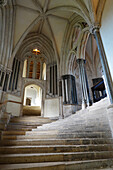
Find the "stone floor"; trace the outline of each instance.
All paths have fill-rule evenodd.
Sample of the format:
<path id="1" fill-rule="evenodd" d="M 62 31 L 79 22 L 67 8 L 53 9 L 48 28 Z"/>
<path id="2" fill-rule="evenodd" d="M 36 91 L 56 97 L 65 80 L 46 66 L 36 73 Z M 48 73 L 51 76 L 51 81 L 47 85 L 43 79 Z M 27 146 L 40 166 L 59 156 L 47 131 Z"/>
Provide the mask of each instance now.
<path id="1" fill-rule="evenodd" d="M 23 106 L 23 115 L 26 116 L 24 115 L 29 116 L 41 116 L 41 110 L 40 106 Z"/>

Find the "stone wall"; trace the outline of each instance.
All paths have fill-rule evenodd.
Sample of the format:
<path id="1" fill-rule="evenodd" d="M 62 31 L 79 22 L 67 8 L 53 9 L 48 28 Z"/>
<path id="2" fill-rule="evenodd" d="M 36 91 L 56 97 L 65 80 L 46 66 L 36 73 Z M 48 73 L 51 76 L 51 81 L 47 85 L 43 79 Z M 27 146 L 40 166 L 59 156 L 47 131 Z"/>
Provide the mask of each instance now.
<path id="1" fill-rule="evenodd" d="M 110 70 L 112 77 L 112 81 L 113 79 L 113 7 L 112 9 L 113 5 L 113 0 L 107 0 L 105 4 L 105 6 L 102 17 L 101 26 L 100 31 L 103 42 L 104 47 L 108 62 Z"/>
<path id="2" fill-rule="evenodd" d="M 45 99 L 44 110 L 44 117 L 59 117 L 59 98 L 53 98 L 49 99 Z"/>
<path id="3" fill-rule="evenodd" d="M 6 112 L 11 113 L 12 116 L 20 116 L 21 114 L 22 105 L 20 104 L 12 103 L 8 102 L 6 106 Z M 9 100 L 19 102 L 21 102 L 21 97 L 19 97 L 9 94 L 7 94 L 6 99 Z"/>

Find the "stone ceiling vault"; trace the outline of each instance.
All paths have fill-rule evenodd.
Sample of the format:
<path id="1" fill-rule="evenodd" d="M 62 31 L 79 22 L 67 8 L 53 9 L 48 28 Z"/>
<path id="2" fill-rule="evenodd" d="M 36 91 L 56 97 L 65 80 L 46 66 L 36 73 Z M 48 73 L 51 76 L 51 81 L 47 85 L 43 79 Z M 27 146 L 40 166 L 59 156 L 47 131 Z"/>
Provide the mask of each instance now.
<path id="1" fill-rule="evenodd" d="M 61 49 L 63 41 L 63 38 L 67 23 L 71 22 L 69 20 L 72 15 L 76 13 L 77 15 L 82 17 L 84 21 L 85 22 L 90 26 L 98 23 L 99 24 L 103 6 L 104 6 L 105 0 L 23 0 L 25 1 L 20 0 L 16 0 L 16 21 L 15 32 L 14 47 L 14 51 L 13 56 L 16 53 L 20 46 L 20 45 L 27 34 L 32 32 L 44 34 L 45 35 L 52 41 L 55 52 L 59 61 L 60 61 Z"/>

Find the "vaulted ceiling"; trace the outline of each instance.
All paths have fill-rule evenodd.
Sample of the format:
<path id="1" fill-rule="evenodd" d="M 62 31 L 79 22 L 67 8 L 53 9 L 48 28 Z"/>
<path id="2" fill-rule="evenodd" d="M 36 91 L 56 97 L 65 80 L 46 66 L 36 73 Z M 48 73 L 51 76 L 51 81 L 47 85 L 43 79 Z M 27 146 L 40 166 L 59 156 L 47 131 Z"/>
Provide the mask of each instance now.
<path id="1" fill-rule="evenodd" d="M 67 24 L 71 23 L 70 22 L 70 19 L 75 15 L 82 18 L 84 22 L 86 22 L 91 28 L 91 26 L 96 24 L 100 24 L 102 12 L 105 2 L 105 0 L 15 0 L 16 14 L 15 34 L 14 39 L 14 44 L 13 48 L 18 47 L 19 49 L 19 46 L 28 34 L 32 33 L 43 34 L 51 40 L 53 44 L 53 46 L 56 52 L 60 59 L 63 40 L 64 35 Z"/>

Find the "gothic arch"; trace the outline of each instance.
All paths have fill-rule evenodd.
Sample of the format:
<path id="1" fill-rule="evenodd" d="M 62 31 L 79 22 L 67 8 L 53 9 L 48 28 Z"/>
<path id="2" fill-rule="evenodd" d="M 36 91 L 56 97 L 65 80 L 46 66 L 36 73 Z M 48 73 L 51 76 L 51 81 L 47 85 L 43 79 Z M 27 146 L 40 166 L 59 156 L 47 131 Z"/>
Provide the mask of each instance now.
<path id="1" fill-rule="evenodd" d="M 61 74 L 60 72 L 61 76 L 63 73 L 64 75 L 67 68 L 68 62 L 70 56 L 70 52 L 72 48 L 71 45 L 73 32 L 74 32 L 75 27 L 80 27 L 81 30 L 82 28 L 82 23 L 86 22 L 85 21 L 84 19 L 76 14 L 75 14 L 70 18 L 70 22 L 66 25 L 68 26 L 66 27 L 64 36 L 62 46 L 61 57 L 62 55 L 60 66 L 60 71 L 62 70 Z"/>
<path id="2" fill-rule="evenodd" d="M 24 100 L 24 96 L 25 88 L 30 85 L 34 85 L 39 86 L 42 90 L 42 105 L 41 112 L 41 116 L 44 116 L 44 107 L 45 93 L 45 88 L 44 84 L 43 84 L 39 81 L 27 81 L 29 82 L 25 81 L 23 85 L 22 94 L 22 104 Z"/>
<path id="3" fill-rule="evenodd" d="M 43 52 L 41 53 L 45 55 L 46 58 L 47 56 L 48 63 L 52 63 L 54 62 L 54 58 L 56 60 L 58 59 L 56 59 L 52 56 L 55 56 L 55 54 L 51 40 L 49 40 L 46 36 L 42 34 L 32 33 L 31 35 L 30 33 L 22 43 L 18 51 L 17 52 L 16 57 L 21 59 L 22 60 L 30 50 L 36 47 L 37 47 Z M 10 66 L 12 62 L 10 62 L 9 64 Z M 13 59 L 14 55 L 13 57 L 12 55 L 12 61 Z"/>

